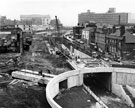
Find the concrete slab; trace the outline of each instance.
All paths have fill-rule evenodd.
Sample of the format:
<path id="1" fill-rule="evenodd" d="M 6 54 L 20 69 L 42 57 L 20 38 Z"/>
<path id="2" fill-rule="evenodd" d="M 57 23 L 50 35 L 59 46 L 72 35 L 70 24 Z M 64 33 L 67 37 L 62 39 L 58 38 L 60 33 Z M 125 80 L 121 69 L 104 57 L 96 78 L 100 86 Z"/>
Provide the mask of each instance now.
<path id="1" fill-rule="evenodd" d="M 12 77 L 14 77 L 20 79 L 26 80 L 34 82 L 36 82 L 36 83 L 40 81 L 40 80 L 44 80 L 42 81 L 46 84 L 54 77 L 44 76 L 44 77 L 38 74 L 37 73 L 36 71 L 32 72 L 32 71 L 27 72 L 29 71 L 25 72 L 27 71 L 16 71 L 12 72 Z"/>

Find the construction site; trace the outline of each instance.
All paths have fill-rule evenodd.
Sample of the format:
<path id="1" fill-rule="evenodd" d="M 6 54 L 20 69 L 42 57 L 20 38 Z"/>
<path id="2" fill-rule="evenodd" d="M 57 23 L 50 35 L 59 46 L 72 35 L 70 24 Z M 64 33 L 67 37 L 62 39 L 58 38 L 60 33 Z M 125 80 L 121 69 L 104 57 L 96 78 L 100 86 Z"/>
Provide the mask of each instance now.
<path id="1" fill-rule="evenodd" d="M 134 92 L 134 83 L 135 79 L 134 75 L 134 69 L 115 67 L 113 67 L 111 63 L 112 61 L 103 57 L 96 51 L 79 39 L 74 37 L 76 33 L 79 37 L 78 32 L 80 28 L 76 27 L 75 26 L 74 31 L 70 30 L 60 30 L 56 15 L 56 30 L 50 30 L 35 32 L 32 31 L 26 32 L 23 31 L 19 28 L 6 27 L 1 29 L 3 34 L 0 40 L 1 44 L 0 45 L 0 95 L 0 107 L 5 108 L 69 108 L 130 108 L 134 108 L 135 101 Z M 121 64 L 118 61 L 117 64 Z"/>
<path id="2" fill-rule="evenodd" d="M 12 72 L 17 71 L 25 70 L 29 70 L 38 72 L 38 74 L 43 73 L 57 75 L 66 71 L 72 70 L 71 69 L 64 56 L 63 55 L 59 55 L 53 54 L 50 52 L 51 47 L 52 46 L 48 47 L 49 43 L 46 43 L 49 38 L 46 33 L 44 34 L 37 34 L 25 33 L 25 37 L 27 34 L 28 38 L 23 37 L 23 41 L 19 40 L 22 38 L 18 37 L 19 38 L 16 44 L 18 44 L 16 46 L 10 45 L 6 45 L 6 43 L 10 43 L 11 39 L 7 40 L 8 36 L 6 36 L 0 41 L 6 42 L 0 45 L 0 52 L 0 98 L 0 107 L 3 108 L 29 108 L 41 108 L 45 107 L 46 108 L 50 108 L 49 104 L 47 103 L 45 90 L 46 86 L 39 81 L 35 82 L 32 82 L 29 80 L 21 78 L 17 78 L 13 76 L 12 77 Z M 16 41 L 17 37 L 15 37 L 14 41 Z"/>

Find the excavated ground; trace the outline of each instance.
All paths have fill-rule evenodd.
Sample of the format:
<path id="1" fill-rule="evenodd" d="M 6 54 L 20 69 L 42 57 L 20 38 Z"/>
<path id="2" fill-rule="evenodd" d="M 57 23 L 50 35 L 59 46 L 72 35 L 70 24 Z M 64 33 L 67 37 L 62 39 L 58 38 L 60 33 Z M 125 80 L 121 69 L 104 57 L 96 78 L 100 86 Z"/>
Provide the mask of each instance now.
<path id="1" fill-rule="evenodd" d="M 45 87 L 38 86 L 32 83 L 30 85 L 29 82 L 18 81 L 17 83 L 10 85 L 9 86 L 9 82 L 13 80 L 10 76 L 5 77 L 1 75 L 0 76 L 0 108 L 51 108 L 47 102 L 45 92 Z M 44 72 L 54 74 L 59 74 L 66 71 L 71 70 L 68 65 L 66 61 L 63 57 L 54 55 L 50 55 L 48 51 L 43 38 L 39 37 L 37 37 L 37 39 L 33 41 L 29 52 L 25 52 L 20 58 L 21 65 L 19 66 L 18 64 L 17 66 L 12 63 L 10 63 L 10 65 L 14 70 L 14 68 L 21 69 L 29 69 L 34 71 L 38 71 L 42 70 Z M 5 64 L 9 59 L 11 57 L 16 54 L 1 54 L 0 57 L 0 63 L 1 69 L 0 67 L 0 72 L 7 73 L 8 73 L 9 69 L 6 67 L 9 67 Z"/>

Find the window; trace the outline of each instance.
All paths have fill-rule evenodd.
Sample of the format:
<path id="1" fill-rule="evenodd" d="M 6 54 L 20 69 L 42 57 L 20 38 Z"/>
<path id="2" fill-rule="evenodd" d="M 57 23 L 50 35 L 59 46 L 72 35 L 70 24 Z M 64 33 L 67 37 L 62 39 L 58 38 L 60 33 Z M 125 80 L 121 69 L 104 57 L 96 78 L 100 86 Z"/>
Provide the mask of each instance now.
<path id="1" fill-rule="evenodd" d="M 109 52 L 111 52 L 111 46 L 109 46 Z"/>
<path id="2" fill-rule="evenodd" d="M 114 47 L 112 47 L 112 52 L 114 52 Z"/>
<path id="3" fill-rule="evenodd" d="M 117 43 L 116 39 L 115 41 L 115 45 Z"/>
<path id="4" fill-rule="evenodd" d="M 116 54 L 116 47 L 114 47 L 114 51 Z"/>
<path id="5" fill-rule="evenodd" d="M 106 43 L 108 43 L 108 39 L 107 38 Z"/>
<path id="6" fill-rule="evenodd" d="M 118 52 L 118 56 L 121 56 L 121 53 L 119 49 Z"/>
<path id="7" fill-rule="evenodd" d="M 112 43 L 112 40 L 110 38 L 110 43 Z"/>
<path id="8" fill-rule="evenodd" d="M 121 48 L 121 44 L 120 40 L 118 44 L 119 48 Z"/>
<path id="9" fill-rule="evenodd" d="M 112 43 L 114 43 L 114 40 L 112 40 Z"/>
<path id="10" fill-rule="evenodd" d="M 65 89 L 67 89 L 67 79 L 64 80 L 60 82 L 59 83 L 59 88 L 60 90 Z"/>

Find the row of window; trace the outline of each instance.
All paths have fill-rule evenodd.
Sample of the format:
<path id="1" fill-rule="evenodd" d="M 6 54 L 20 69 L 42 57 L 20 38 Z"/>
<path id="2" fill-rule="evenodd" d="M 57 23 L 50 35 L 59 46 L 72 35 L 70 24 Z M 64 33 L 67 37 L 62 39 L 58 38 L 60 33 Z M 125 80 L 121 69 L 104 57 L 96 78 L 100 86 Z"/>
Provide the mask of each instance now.
<path id="1" fill-rule="evenodd" d="M 89 40 L 89 31 L 83 31 L 82 34 L 82 38 L 85 39 Z"/>
<path id="2" fill-rule="evenodd" d="M 116 47 L 112 46 L 109 46 L 109 52 L 116 54 L 119 56 L 121 55 L 121 54 L 120 50 L 117 50 Z"/>
<path id="3" fill-rule="evenodd" d="M 121 47 L 121 41 L 116 42 L 118 41 L 114 39 L 108 39 L 107 38 L 106 43 L 111 44 L 117 45 L 120 49 Z"/>

